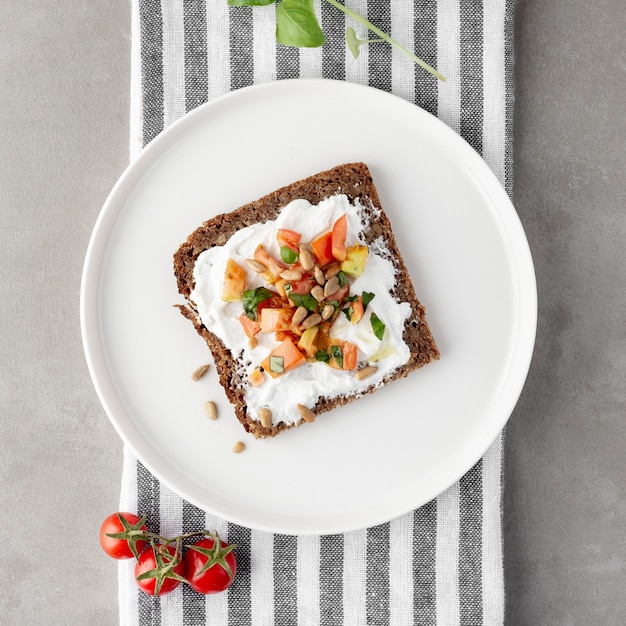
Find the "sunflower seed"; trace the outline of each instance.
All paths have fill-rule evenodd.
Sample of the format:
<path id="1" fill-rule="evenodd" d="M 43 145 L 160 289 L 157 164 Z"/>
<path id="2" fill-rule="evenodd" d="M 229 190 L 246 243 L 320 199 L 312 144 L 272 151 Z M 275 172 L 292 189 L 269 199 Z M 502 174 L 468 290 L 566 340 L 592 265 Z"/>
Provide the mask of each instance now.
<path id="1" fill-rule="evenodd" d="M 194 381 L 197 381 L 204 376 L 204 375 L 210 367 L 210 364 L 206 364 L 199 367 L 193 372 L 191 376 Z"/>

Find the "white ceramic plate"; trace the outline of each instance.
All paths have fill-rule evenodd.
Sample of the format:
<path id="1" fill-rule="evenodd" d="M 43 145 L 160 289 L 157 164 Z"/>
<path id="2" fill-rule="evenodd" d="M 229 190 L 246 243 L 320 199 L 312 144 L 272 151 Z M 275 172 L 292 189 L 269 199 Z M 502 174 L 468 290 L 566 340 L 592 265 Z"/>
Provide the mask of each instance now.
<path id="1" fill-rule="evenodd" d="M 152 473 L 189 501 L 231 521 L 253 528 L 292 534 L 336 533 L 378 524 L 428 502 L 462 476 L 486 451 L 508 420 L 525 382 L 534 343 L 536 320 L 536 285 L 529 247 L 517 215 L 502 187 L 484 161 L 447 126 L 417 107 L 385 92 L 344 82 L 303 80 L 276 82 L 237 91 L 193 111 L 161 134 L 124 173 L 111 193 L 95 226 L 84 268 L 81 305 L 83 340 L 91 375 L 104 408 L 123 440 Z M 317 421 L 268 440 L 256 441 L 240 427 L 213 371 L 198 383 L 191 380 L 191 372 L 210 359 L 207 347 L 173 305 L 181 302 L 172 272 L 172 255 L 180 243 L 203 221 L 308 175 L 351 160 L 368 163 L 443 358 L 351 405 L 321 416 Z M 220 416 L 216 423 L 207 420 L 202 406 L 209 398 L 217 403 Z M 237 455 L 230 451 L 237 440 L 246 442 L 246 452 Z"/>

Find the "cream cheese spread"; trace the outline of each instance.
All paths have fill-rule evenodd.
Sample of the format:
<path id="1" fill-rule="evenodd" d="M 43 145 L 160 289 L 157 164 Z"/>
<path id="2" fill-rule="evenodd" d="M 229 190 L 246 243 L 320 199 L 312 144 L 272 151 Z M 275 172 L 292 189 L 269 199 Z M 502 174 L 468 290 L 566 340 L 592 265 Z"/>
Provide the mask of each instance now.
<path id="1" fill-rule="evenodd" d="M 380 385 L 385 377 L 410 359 L 410 351 L 403 339 L 404 324 L 411 312 L 410 304 L 396 301 L 391 294 L 395 281 L 395 270 L 382 240 L 378 240 L 371 245 L 363 273 L 351 282 L 350 293 L 357 294 L 367 291 L 375 295 L 360 322 L 353 324 L 341 313 L 336 319 L 329 334 L 334 338 L 348 341 L 357 345 L 359 363 L 377 365 L 376 373 L 363 380 L 358 380 L 354 372 L 335 369 L 322 362 L 309 361 L 275 378 L 268 376 L 260 386 L 247 385 L 246 396 L 249 417 L 258 421 L 258 410 L 264 406 L 271 409 L 274 424 L 281 422 L 292 424 L 300 420 L 297 403 L 312 408 L 320 397 L 333 398 L 363 392 L 373 384 Z M 323 233 L 331 230 L 335 221 L 345 214 L 347 218 L 346 245 L 364 244 L 362 233 L 367 225 L 365 212 L 359 202 L 351 203 L 346 195 L 335 195 L 315 206 L 304 200 L 296 200 L 284 207 L 276 220 L 252 225 L 237 231 L 224 245 L 210 248 L 200 254 L 194 266 L 195 287 L 191 295 L 203 324 L 221 340 L 251 371 L 278 345 L 273 333 L 257 333 L 257 346 L 252 348 L 239 320 L 242 309 L 241 301 L 225 302 L 221 296 L 226 265 L 229 258 L 244 267 L 260 243 L 274 258 L 280 258 L 276 234 L 278 229 L 289 229 L 301 233 L 303 242 L 310 242 Z M 372 312 L 385 323 L 385 330 L 382 340 L 375 336 L 370 321 Z M 246 280 L 246 290 L 266 285 L 258 274 L 248 270 Z"/>

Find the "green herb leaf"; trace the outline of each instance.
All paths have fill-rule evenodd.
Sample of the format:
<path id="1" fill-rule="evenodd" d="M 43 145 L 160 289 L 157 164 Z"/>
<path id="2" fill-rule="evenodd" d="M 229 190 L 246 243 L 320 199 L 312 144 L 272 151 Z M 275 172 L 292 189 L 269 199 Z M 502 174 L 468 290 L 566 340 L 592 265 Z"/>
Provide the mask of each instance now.
<path id="1" fill-rule="evenodd" d="M 285 368 L 284 367 L 284 357 L 280 356 L 273 355 L 269 357 L 269 368 L 271 372 L 278 373 L 283 373 Z"/>
<path id="2" fill-rule="evenodd" d="M 281 246 L 280 250 L 280 254 L 281 258 L 285 263 L 292 264 L 297 261 L 299 256 L 297 251 L 295 251 L 291 248 L 287 246 Z"/>
<path id="3" fill-rule="evenodd" d="M 372 329 L 376 337 L 380 340 L 382 340 L 384 335 L 385 329 L 385 325 L 378 317 L 375 313 L 371 313 L 370 320 Z"/>
<path id="4" fill-rule="evenodd" d="M 287 46 L 302 47 L 321 47 L 325 42 L 325 36 L 319 24 L 314 8 L 314 0 L 282 0 L 276 7 L 276 37 L 279 42 Z"/>
<path id="5" fill-rule="evenodd" d="M 338 280 L 341 287 L 345 286 L 347 282 L 347 278 L 345 273 L 343 271 L 339 271 L 336 276 Z"/>
<path id="6" fill-rule="evenodd" d="M 353 313 L 354 315 L 354 310 L 352 306 L 348 306 L 347 308 L 342 309 L 348 320 L 351 320 Z"/>
<path id="7" fill-rule="evenodd" d="M 276 6 L 276 38 L 281 44 L 297 47 L 319 47 L 325 43 L 325 36 L 316 17 L 314 9 L 314 0 L 283 0 Z M 378 36 L 379 39 L 362 40 L 357 37 L 355 30 L 349 27 L 346 32 L 346 43 L 355 59 L 359 56 L 359 47 L 364 44 L 379 41 L 384 41 L 394 47 L 439 80 L 446 82 L 444 76 L 371 22 L 337 0 L 326 0 L 326 2 Z M 251 6 L 265 6 L 274 4 L 277 0 L 227 0 L 228 5 L 236 7 Z"/>
<path id="8" fill-rule="evenodd" d="M 336 361 L 339 368 L 343 368 L 343 352 L 341 346 L 336 345 L 332 345 L 334 346 L 331 346 L 331 352 L 332 356 L 335 360 Z"/>
<path id="9" fill-rule="evenodd" d="M 330 361 L 330 356 L 327 351 L 322 350 L 318 350 L 315 354 L 315 359 L 322 362 L 327 363 Z"/>
<path id="10" fill-rule="evenodd" d="M 305 307 L 308 311 L 315 311 L 318 307 L 318 302 L 312 295 L 308 294 L 296 294 L 290 293 L 289 297 L 296 306 L 301 306 Z"/>
<path id="11" fill-rule="evenodd" d="M 235 6 L 239 7 L 244 6 L 266 6 L 272 4 L 276 2 L 276 0 L 228 0 L 228 6 Z"/>
<path id="12" fill-rule="evenodd" d="M 264 287 L 259 287 L 253 290 L 248 290 L 243 293 L 242 303 L 246 316 L 250 319 L 256 321 L 258 320 L 258 304 L 274 295 L 271 291 Z"/>
<path id="13" fill-rule="evenodd" d="M 368 304 L 372 301 L 375 296 L 373 293 L 364 291 L 362 294 L 362 299 L 364 312 L 367 308 Z"/>

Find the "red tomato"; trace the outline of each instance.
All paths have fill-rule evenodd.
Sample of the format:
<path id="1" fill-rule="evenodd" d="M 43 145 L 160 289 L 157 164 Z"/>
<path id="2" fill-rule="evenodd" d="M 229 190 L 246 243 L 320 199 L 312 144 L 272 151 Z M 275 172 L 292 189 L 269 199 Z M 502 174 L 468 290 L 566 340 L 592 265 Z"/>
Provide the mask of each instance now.
<path id="1" fill-rule="evenodd" d="M 180 583 L 186 581 L 183 577 L 184 571 L 184 564 L 182 558 L 172 567 L 176 552 L 173 546 L 157 546 L 157 553 L 151 545 L 141 554 L 134 571 L 136 581 L 141 590 L 149 595 L 158 596 L 166 594 L 175 589 Z"/>
<path id="2" fill-rule="evenodd" d="M 116 512 L 107 517 L 103 522 L 100 529 L 100 544 L 106 554 L 115 559 L 127 559 L 138 555 L 143 551 L 147 544 L 146 540 L 138 540 L 135 535 L 147 530 L 143 519 L 131 513 L 125 512 Z M 135 555 L 132 548 L 133 543 L 136 550 Z"/>
<path id="3" fill-rule="evenodd" d="M 236 560 L 233 550 L 235 546 L 227 544 L 217 537 L 217 541 L 210 537 L 207 537 L 190 546 L 184 558 L 186 580 L 195 591 L 204 594 L 211 594 L 223 591 L 231 585 L 236 573 Z"/>
<path id="4" fill-rule="evenodd" d="M 280 247 L 285 246 L 298 253 L 298 245 L 301 238 L 301 234 L 291 230 L 285 229 L 279 229 L 276 236 L 277 241 Z"/>

